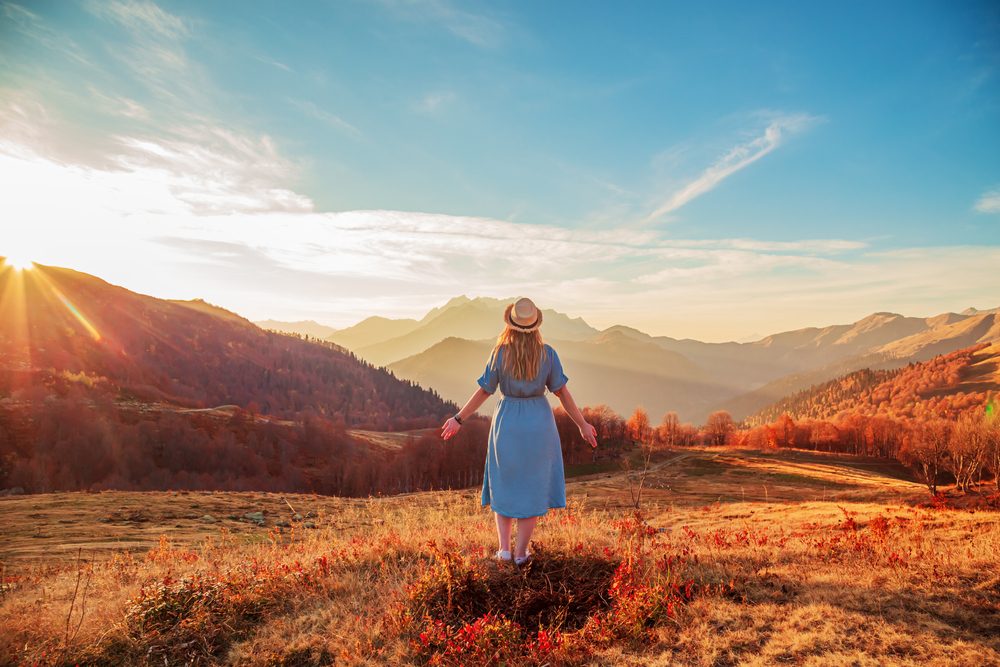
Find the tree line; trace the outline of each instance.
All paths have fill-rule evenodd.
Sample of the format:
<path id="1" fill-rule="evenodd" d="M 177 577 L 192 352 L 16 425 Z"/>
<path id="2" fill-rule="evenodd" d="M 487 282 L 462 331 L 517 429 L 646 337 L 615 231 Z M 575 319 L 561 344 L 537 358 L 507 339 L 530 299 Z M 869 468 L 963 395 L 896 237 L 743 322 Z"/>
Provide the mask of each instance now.
<path id="1" fill-rule="evenodd" d="M 432 428 L 430 434 L 416 435 L 396 450 L 370 446 L 347 432 L 343 425 L 311 414 L 296 422 L 255 417 L 248 411 L 232 407 L 230 416 L 173 410 L 137 410 L 124 408 L 107 399 L 96 401 L 76 390 L 66 396 L 0 411 L 0 488 L 21 487 L 28 492 L 124 490 L 207 490 L 292 492 L 359 497 L 472 486 L 482 482 L 489 422 L 480 418 L 470 419 L 456 436 L 444 442 Z M 428 420 L 434 427 L 444 421 L 446 415 L 436 415 Z"/>

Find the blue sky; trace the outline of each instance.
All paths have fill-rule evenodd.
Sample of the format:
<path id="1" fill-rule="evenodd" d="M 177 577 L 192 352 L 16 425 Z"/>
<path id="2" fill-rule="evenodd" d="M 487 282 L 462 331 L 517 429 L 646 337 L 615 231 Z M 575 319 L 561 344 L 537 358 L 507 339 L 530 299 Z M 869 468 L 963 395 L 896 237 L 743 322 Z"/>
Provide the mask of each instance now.
<path id="1" fill-rule="evenodd" d="M 319 2 L 0 2 L 0 253 L 77 268 L 138 291 L 169 298 L 203 298 L 255 319 L 315 319 L 339 328 L 371 314 L 417 317 L 456 294 L 502 297 L 522 294 L 600 326 L 623 323 L 657 334 L 716 340 L 852 321 L 878 310 L 925 317 L 949 310 L 996 307 L 1000 239 L 1000 11 L 994 3 L 580 3 Z"/>

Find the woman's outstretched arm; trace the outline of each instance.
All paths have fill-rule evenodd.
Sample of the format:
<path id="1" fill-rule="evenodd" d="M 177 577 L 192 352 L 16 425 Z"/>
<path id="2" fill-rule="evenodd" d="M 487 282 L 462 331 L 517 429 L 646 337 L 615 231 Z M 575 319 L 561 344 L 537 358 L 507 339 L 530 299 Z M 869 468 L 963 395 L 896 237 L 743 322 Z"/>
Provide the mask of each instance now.
<path id="1" fill-rule="evenodd" d="M 463 421 L 467 418 L 474 414 L 491 395 L 480 387 L 470 398 L 466 404 L 459 412 L 456 416 Z M 442 435 L 444 439 L 448 439 L 459 430 L 460 424 L 453 418 L 448 419 L 442 428 Z"/>
<path id="2" fill-rule="evenodd" d="M 586 421 L 576 404 L 566 385 L 557 391 L 553 392 L 560 402 L 563 409 L 579 427 L 582 435 L 593 448 L 597 448 L 596 433 L 596 429 Z"/>

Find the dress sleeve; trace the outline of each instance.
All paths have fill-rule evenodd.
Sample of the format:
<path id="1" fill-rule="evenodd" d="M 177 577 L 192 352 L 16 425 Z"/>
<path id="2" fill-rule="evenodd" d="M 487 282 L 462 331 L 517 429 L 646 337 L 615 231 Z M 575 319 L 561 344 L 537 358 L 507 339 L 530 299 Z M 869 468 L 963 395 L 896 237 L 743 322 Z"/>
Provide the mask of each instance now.
<path id="1" fill-rule="evenodd" d="M 550 360 L 550 365 L 549 374 L 546 380 L 546 385 L 551 392 L 557 391 L 563 388 L 568 382 L 568 377 L 564 374 L 562 366 L 558 356 L 554 350 L 550 347 L 546 346 L 546 350 Z"/>
<path id="2" fill-rule="evenodd" d="M 483 375 L 479 378 L 478 383 L 483 390 L 492 395 L 497 389 L 499 381 L 499 372 L 500 362 L 502 355 L 502 350 L 496 350 L 491 355 Z"/>

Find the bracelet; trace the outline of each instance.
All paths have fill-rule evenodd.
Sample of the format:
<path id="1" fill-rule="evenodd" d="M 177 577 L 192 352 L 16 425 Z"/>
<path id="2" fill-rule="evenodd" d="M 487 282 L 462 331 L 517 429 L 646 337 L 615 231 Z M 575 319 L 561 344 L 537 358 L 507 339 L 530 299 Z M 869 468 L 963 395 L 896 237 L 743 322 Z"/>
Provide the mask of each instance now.
<path id="1" fill-rule="evenodd" d="M 453 418 L 460 426 L 463 424 L 463 420 L 456 414 Z"/>

